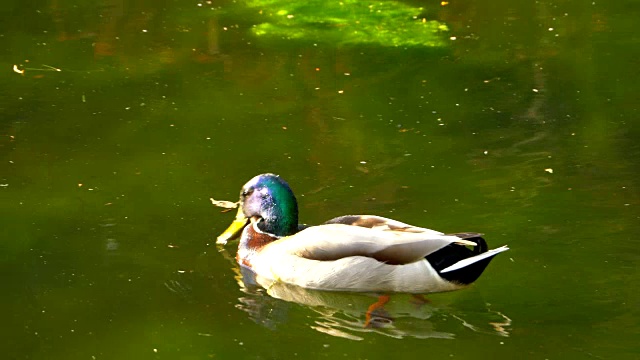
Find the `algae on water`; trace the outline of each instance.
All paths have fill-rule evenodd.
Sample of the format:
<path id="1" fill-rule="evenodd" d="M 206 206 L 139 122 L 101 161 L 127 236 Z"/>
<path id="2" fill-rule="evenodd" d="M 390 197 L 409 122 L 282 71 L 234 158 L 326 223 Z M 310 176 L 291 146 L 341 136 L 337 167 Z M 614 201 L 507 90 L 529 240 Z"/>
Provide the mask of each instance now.
<path id="1" fill-rule="evenodd" d="M 247 5 L 258 12 L 265 21 L 251 28 L 256 36 L 274 37 L 319 42 L 329 42 L 341 44 L 372 44 L 388 46 L 440 47 L 447 45 L 445 33 L 448 29 L 444 24 L 434 20 L 429 20 L 424 17 L 424 9 L 415 7 L 396 1 L 346 0 L 339 1 L 333 0 L 247 0 Z"/>

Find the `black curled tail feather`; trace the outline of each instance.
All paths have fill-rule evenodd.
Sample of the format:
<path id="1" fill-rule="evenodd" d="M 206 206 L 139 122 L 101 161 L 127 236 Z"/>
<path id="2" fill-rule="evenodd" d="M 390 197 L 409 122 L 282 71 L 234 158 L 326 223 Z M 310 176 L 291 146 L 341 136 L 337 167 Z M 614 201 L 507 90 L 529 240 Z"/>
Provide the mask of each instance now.
<path id="1" fill-rule="evenodd" d="M 486 241 L 477 233 L 457 233 L 452 235 L 457 236 L 462 239 L 474 242 L 476 245 L 471 249 L 467 247 L 456 244 L 451 244 L 437 251 L 426 256 L 425 258 L 443 279 L 450 281 L 463 284 L 469 284 L 475 281 L 482 273 L 493 257 L 491 257 L 481 260 L 457 270 L 441 273 L 442 270 L 464 259 L 487 252 L 488 248 Z"/>
<path id="2" fill-rule="evenodd" d="M 472 252 L 474 256 L 488 251 L 488 246 L 485 240 L 480 236 L 484 235 L 480 233 L 465 232 L 461 233 L 457 233 L 447 234 L 445 235 L 457 236 L 458 238 L 470 241 L 477 243 Z"/>

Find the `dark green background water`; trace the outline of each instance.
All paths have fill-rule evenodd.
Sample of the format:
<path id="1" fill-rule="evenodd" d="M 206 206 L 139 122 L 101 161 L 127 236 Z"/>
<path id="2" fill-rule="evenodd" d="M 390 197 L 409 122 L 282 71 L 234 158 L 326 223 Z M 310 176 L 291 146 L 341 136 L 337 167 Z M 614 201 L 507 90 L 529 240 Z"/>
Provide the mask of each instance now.
<path id="1" fill-rule="evenodd" d="M 7 2 L 0 10 L 0 218 L 2 281 L 0 351 L 7 359 L 269 359 L 273 358 L 640 359 L 640 312 L 638 308 L 640 138 L 638 89 L 640 45 L 637 27 L 640 4 L 636 1 L 451 1 L 446 7 L 435 1 L 412 1 L 411 6 L 425 6 L 424 16 L 447 24 L 446 47 L 430 48 L 257 37 L 248 30 L 258 22 L 258 12 L 239 2 L 151 1 L 91 2 L 63 1 Z M 346 213 L 371 213 L 442 231 L 483 231 L 491 247 L 508 244 L 512 250 L 497 257 L 474 286 L 458 292 L 428 295 L 428 305 L 400 295 L 388 309 L 391 319 L 376 329 L 363 329 L 364 310 L 376 299 L 363 295 L 306 294 L 318 302 L 310 305 L 272 298 L 263 292 L 241 289 L 236 280 L 232 243 L 224 253 L 214 246 L 215 238 L 234 216 L 210 205 L 209 197 L 234 201 L 242 184 L 254 175 L 269 171 L 283 175 L 298 195 L 302 222 L 315 223 Z M 13 64 L 26 71 L 21 75 L 12 71 Z"/>

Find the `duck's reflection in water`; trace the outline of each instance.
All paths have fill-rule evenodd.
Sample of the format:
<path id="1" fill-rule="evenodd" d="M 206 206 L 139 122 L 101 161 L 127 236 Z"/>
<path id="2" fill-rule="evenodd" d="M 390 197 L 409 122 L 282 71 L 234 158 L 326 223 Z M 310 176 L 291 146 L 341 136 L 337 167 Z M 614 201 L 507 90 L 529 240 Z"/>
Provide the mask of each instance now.
<path id="1" fill-rule="evenodd" d="M 252 320 L 270 329 L 274 329 L 279 325 L 288 321 L 287 314 L 294 304 L 303 305 L 316 313 L 317 317 L 312 319 L 310 327 L 320 332 L 334 336 L 355 340 L 363 340 L 364 333 L 375 333 L 396 338 L 410 337 L 452 339 L 456 337 L 456 332 L 471 331 L 509 337 L 511 323 L 511 319 L 499 312 L 491 310 L 488 305 L 480 301 L 475 311 L 457 310 L 448 305 L 439 305 L 419 295 L 403 294 L 394 294 L 389 297 L 378 294 L 331 292 L 306 289 L 280 282 L 271 282 L 265 284 L 248 269 L 236 266 L 238 284 L 246 295 L 239 298 L 239 303 L 236 307 L 248 313 Z M 379 303 L 383 296 L 387 302 Z"/>

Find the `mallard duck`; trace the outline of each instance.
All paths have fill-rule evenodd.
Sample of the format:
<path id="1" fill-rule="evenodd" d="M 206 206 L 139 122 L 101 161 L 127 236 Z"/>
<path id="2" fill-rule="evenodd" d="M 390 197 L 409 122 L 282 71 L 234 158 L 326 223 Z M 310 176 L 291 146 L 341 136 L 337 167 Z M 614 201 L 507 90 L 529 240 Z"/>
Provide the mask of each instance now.
<path id="1" fill-rule="evenodd" d="M 272 174 L 262 174 L 253 178 L 242 187 L 236 220 L 217 238 L 217 243 L 223 244 L 241 234 L 236 259 L 240 265 L 253 271 L 263 284 L 271 282 L 282 282 L 306 288 L 332 291 L 426 293 L 456 290 L 465 287 L 477 279 L 494 256 L 509 249 L 506 245 L 489 251 L 483 238 L 477 233 L 463 233 L 447 235 L 433 230 L 417 227 L 384 217 L 367 215 L 348 215 L 332 219 L 321 225 L 305 227 L 298 224 L 298 208 L 295 196 L 289 185 L 279 176 Z"/>

